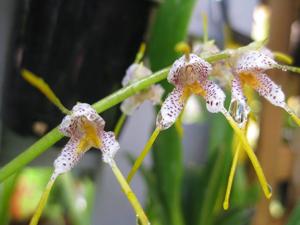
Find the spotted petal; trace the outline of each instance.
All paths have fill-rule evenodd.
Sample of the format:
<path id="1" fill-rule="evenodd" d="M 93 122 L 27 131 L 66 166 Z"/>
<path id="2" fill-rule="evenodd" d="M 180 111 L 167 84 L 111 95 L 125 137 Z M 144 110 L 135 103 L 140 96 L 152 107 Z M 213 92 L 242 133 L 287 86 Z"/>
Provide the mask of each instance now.
<path id="1" fill-rule="evenodd" d="M 207 80 L 203 86 L 203 88 L 205 92 L 204 98 L 205 98 L 207 104 L 206 104 L 208 111 L 212 113 L 216 113 L 221 112 L 224 108 L 225 95 L 222 89 L 216 84 L 213 81 Z"/>
<path id="2" fill-rule="evenodd" d="M 250 111 L 246 98 L 243 93 L 242 86 L 240 78 L 236 75 L 232 81 L 232 83 L 231 102 L 229 108 L 229 112 L 235 121 L 240 127 L 244 126 L 247 120 L 248 115 Z"/>
<path id="3" fill-rule="evenodd" d="M 260 72 L 273 68 L 278 65 L 272 58 L 262 52 L 258 51 L 249 51 L 243 54 L 237 59 L 235 67 L 237 73 L 246 72 L 252 72 L 257 73 L 255 72 Z"/>
<path id="4" fill-rule="evenodd" d="M 159 113 L 158 114 L 156 124 L 161 130 L 167 129 L 173 125 L 183 109 L 185 104 L 184 93 L 183 88 L 179 87 L 177 87 L 170 93 L 163 103 Z"/>
<path id="5" fill-rule="evenodd" d="M 186 56 L 183 56 L 175 61 L 172 66 L 169 73 L 168 78 L 169 83 L 174 84 L 172 85 L 179 86 L 177 85 L 183 86 L 187 84 L 192 84 L 196 82 L 197 81 L 202 82 L 206 80 L 210 71 L 212 70 L 211 65 L 207 62 L 196 55 L 194 54 L 190 54 L 189 56 L 189 60 L 186 59 Z"/>
<path id="6" fill-rule="evenodd" d="M 80 145 L 81 140 L 78 138 L 71 138 L 62 150 L 61 152 L 54 162 L 54 169 L 55 167 L 54 173 L 57 175 L 67 172 L 70 170 L 78 163 L 86 149 L 81 150 L 83 151 L 78 151 L 78 148 Z"/>
<path id="7" fill-rule="evenodd" d="M 103 131 L 102 133 L 101 131 L 101 136 L 102 144 L 101 149 L 103 156 L 103 161 L 107 163 L 111 163 L 116 153 L 120 148 L 120 146 L 118 142 L 116 141 L 115 136 L 113 132 L 107 132 Z"/>
<path id="8" fill-rule="evenodd" d="M 276 106 L 283 107 L 285 107 L 285 95 L 281 89 L 281 87 L 274 83 L 267 75 L 263 73 L 258 73 L 260 74 L 256 74 L 256 77 L 259 85 L 254 86 L 255 90 L 262 96 L 265 98 L 271 103 Z"/>
<path id="9" fill-rule="evenodd" d="M 65 116 L 62 122 L 59 127 L 59 129 L 64 135 L 69 137 L 76 136 L 80 136 L 82 132 L 82 118 L 86 119 L 94 125 L 98 131 L 104 130 L 103 129 L 105 125 L 105 122 L 100 115 L 98 115 L 96 111 L 89 104 L 85 103 L 77 103 L 73 108 L 70 115 Z"/>
<path id="10" fill-rule="evenodd" d="M 241 81 L 239 77 L 237 76 L 236 75 L 232 81 L 231 94 L 232 95 L 231 98 L 234 99 L 235 99 L 241 102 L 246 102 L 246 99 L 243 93 Z"/>

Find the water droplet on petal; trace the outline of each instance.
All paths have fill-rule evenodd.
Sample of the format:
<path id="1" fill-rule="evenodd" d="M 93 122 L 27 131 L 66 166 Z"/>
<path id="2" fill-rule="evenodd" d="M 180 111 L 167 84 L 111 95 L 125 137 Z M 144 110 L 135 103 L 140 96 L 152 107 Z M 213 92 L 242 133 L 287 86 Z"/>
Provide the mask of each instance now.
<path id="1" fill-rule="evenodd" d="M 246 104 L 234 99 L 234 100 L 231 101 L 229 108 L 229 112 L 231 116 L 240 127 L 241 127 L 246 123 L 249 111 L 248 107 Z"/>

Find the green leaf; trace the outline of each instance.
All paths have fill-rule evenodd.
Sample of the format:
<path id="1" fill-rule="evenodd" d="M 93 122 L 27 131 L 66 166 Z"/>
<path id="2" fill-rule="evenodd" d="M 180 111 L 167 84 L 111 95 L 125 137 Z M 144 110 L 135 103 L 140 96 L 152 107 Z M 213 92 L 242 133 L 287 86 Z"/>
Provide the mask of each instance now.
<path id="1" fill-rule="evenodd" d="M 248 224 L 251 218 L 251 210 L 250 210 L 246 208 L 238 208 L 236 209 L 227 211 L 221 216 L 216 220 L 215 224 L 220 225 L 244 225 Z"/>
<path id="2" fill-rule="evenodd" d="M 289 217 L 287 225 L 300 225 L 300 200 L 297 205 L 294 209 L 290 217 Z"/>
<path id="3" fill-rule="evenodd" d="M 149 55 L 152 69 L 155 71 L 166 66 L 171 65 L 178 56 L 174 49 L 175 44 L 186 39 L 189 21 L 195 4 L 195 0 L 164 0 L 160 5 L 159 9 L 157 13 L 150 37 L 149 48 Z"/>
<path id="4" fill-rule="evenodd" d="M 183 169 L 181 140 L 178 135 L 177 130 L 173 127 L 166 131 L 162 132 L 158 138 L 154 146 L 153 152 L 154 166 L 154 171 L 157 181 L 157 186 L 159 194 L 160 199 L 164 208 L 164 213 L 168 219 L 168 224 L 177 225 L 182 225 L 183 221 L 181 205 L 181 189 Z"/>
<path id="5" fill-rule="evenodd" d="M 214 224 L 216 216 L 221 212 L 222 208 L 222 203 L 224 195 L 224 191 L 226 184 L 229 170 L 232 157 L 231 153 L 232 137 L 232 131 L 227 124 L 223 130 L 223 137 L 219 145 L 218 152 L 211 155 L 212 157 L 217 156 L 211 172 L 207 181 L 206 188 L 204 195 L 203 203 L 199 214 L 198 220 L 195 224 L 204 225 L 209 225 Z M 224 122 L 220 122 L 220 128 L 222 123 L 226 123 L 226 120 L 224 118 Z M 211 137 L 212 135 L 212 140 L 214 140 L 214 134 L 212 131 Z"/>

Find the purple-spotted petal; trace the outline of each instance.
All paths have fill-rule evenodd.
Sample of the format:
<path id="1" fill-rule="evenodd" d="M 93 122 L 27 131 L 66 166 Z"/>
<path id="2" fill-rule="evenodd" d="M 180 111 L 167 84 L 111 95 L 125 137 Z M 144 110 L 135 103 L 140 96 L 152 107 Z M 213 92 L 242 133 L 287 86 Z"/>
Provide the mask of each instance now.
<path id="1" fill-rule="evenodd" d="M 273 52 L 269 49 L 265 47 L 262 47 L 260 50 L 260 52 L 269 57 L 270 58 L 274 59 L 275 58 Z"/>
<path id="2" fill-rule="evenodd" d="M 65 136 L 70 137 L 75 133 L 77 127 L 77 123 L 75 121 L 74 117 L 70 116 L 71 115 L 66 115 L 63 119 L 60 125 L 59 124 L 59 129 Z"/>
<path id="3" fill-rule="evenodd" d="M 241 81 L 239 77 L 240 76 L 235 76 L 233 80 L 232 81 L 232 91 L 231 102 L 229 108 L 229 112 L 232 117 L 238 125 L 242 128 L 246 124 L 250 110 L 250 107 L 248 106 L 246 98 L 243 93 Z"/>
<path id="4" fill-rule="evenodd" d="M 261 72 L 275 67 L 277 64 L 272 58 L 262 52 L 258 51 L 249 51 L 239 56 L 236 62 L 235 69 L 237 73 L 248 72 Z"/>
<path id="5" fill-rule="evenodd" d="M 240 79 L 239 76 L 234 76 L 234 79 L 232 81 L 231 86 L 232 84 L 231 91 L 231 99 L 237 100 L 237 101 L 246 103 L 246 98 L 243 93 L 242 84 Z"/>
<path id="6" fill-rule="evenodd" d="M 212 69 L 210 64 L 196 55 L 194 54 L 190 54 L 189 58 L 190 58 L 188 62 L 185 55 L 175 61 L 172 66 L 169 73 L 168 78 L 169 83 L 170 83 L 176 86 L 182 86 L 195 83 L 197 81 L 201 83 L 207 79 L 209 73 Z"/>
<path id="7" fill-rule="evenodd" d="M 86 150 L 81 151 L 77 151 L 78 145 L 79 147 L 80 139 L 78 138 L 70 138 L 70 139 L 54 162 L 54 166 L 55 170 L 54 173 L 58 175 L 62 173 L 68 172 L 70 170 L 78 163 L 82 156 L 85 151 Z"/>
<path id="8" fill-rule="evenodd" d="M 183 88 L 177 87 L 179 88 L 174 88 L 173 90 L 168 96 L 163 103 L 159 113 L 158 114 L 156 124 L 157 128 L 158 127 L 162 130 L 167 129 L 173 125 L 180 114 L 184 107 L 185 100 L 183 99 L 183 95 L 184 93 Z"/>
<path id="9" fill-rule="evenodd" d="M 274 83 L 267 75 L 263 73 L 255 74 L 258 81 L 259 85 L 256 86 L 255 89 L 259 94 L 265 98 L 271 103 L 276 106 L 284 107 L 285 105 L 285 95 L 281 89 L 281 87 Z"/>
<path id="10" fill-rule="evenodd" d="M 113 159 L 116 153 L 120 148 L 120 146 L 118 142 L 116 141 L 115 136 L 113 132 L 108 132 L 102 131 L 101 134 L 102 145 L 101 150 L 103 155 L 102 156 L 104 162 L 108 163 L 112 162 Z"/>
<path id="11" fill-rule="evenodd" d="M 140 79 L 148 76 L 152 74 L 152 71 L 146 67 L 142 64 L 138 64 L 134 63 L 135 64 L 130 65 L 126 71 L 126 73 L 122 81 L 122 85 L 123 87 L 128 85 Z"/>
<path id="12" fill-rule="evenodd" d="M 222 89 L 216 84 L 213 81 L 207 80 L 203 86 L 203 88 L 205 91 L 205 95 L 204 97 L 206 101 L 206 105 L 209 112 L 213 113 L 217 113 L 222 111 L 224 108 L 225 95 Z"/>
<path id="13" fill-rule="evenodd" d="M 104 130 L 103 129 L 105 125 L 105 122 L 100 115 L 98 115 L 96 111 L 92 108 L 92 106 L 86 103 L 77 103 L 73 108 L 70 115 L 65 116 L 59 127 L 59 129 L 64 135 L 69 137 L 76 136 L 80 136 L 82 132 L 81 125 L 82 127 L 82 118 L 86 119 L 94 125 L 98 131 Z"/>

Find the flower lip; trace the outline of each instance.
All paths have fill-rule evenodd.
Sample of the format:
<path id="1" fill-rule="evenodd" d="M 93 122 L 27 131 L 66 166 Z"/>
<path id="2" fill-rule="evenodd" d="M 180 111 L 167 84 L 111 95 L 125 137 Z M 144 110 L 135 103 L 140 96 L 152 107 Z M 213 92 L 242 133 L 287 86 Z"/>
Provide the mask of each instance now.
<path id="1" fill-rule="evenodd" d="M 201 83 L 206 80 L 207 80 L 208 76 L 208 75 L 212 69 L 211 65 L 207 62 L 198 56 L 194 54 L 190 54 L 189 57 L 190 55 L 188 62 L 185 55 L 176 60 L 173 64 L 170 70 L 168 77 L 168 82 L 176 86 L 178 85 L 183 86 L 194 83 L 197 81 Z"/>

